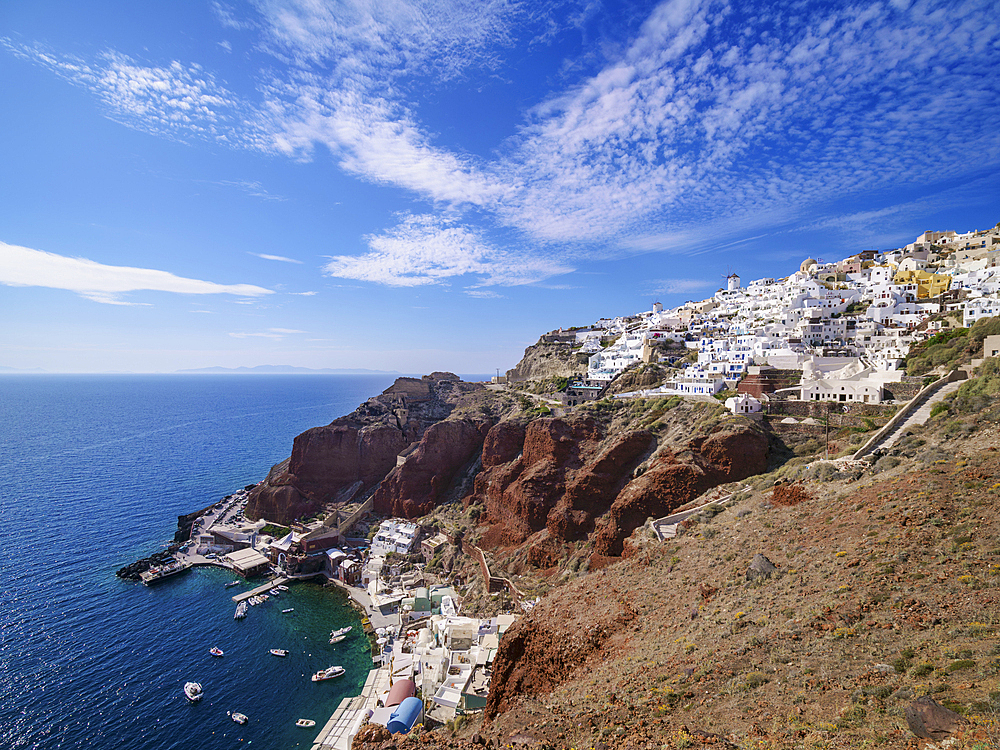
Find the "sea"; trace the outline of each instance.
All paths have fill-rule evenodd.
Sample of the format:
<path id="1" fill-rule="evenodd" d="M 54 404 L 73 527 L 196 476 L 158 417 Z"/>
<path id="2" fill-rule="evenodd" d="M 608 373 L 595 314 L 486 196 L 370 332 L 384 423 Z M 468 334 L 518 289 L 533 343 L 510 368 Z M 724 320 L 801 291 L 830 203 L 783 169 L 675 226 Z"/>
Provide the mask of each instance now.
<path id="1" fill-rule="evenodd" d="M 176 528 L 177 516 L 197 510 L 265 477 L 271 466 L 289 455 L 295 434 L 346 414 L 393 383 L 392 375 L 146 375 L 2 375 L 0 385 L 0 749 L 226 750 L 248 746 L 277 750 L 308 748 L 343 697 L 357 694 L 373 665 L 367 640 L 360 632 L 360 620 L 341 591 L 301 582 L 235 621 L 232 596 L 253 583 L 224 588 L 235 576 L 217 568 L 198 568 L 148 587 L 116 578 L 116 569 L 166 547 Z M 345 666 L 346 676 L 321 683 L 310 682 L 311 673 L 331 665 Z M 186 681 L 201 682 L 206 697 L 189 704 L 181 691 Z M 330 646 L 330 630 L 353 624 L 352 638 Z M 241 712 L 250 718 L 243 727 L 232 722 L 226 712 Z M 299 717 L 317 722 L 311 730 L 294 726 Z M 284 659 L 269 654 L 271 647 L 290 650 Z M 208 654 L 213 646 L 225 651 L 220 659 Z"/>

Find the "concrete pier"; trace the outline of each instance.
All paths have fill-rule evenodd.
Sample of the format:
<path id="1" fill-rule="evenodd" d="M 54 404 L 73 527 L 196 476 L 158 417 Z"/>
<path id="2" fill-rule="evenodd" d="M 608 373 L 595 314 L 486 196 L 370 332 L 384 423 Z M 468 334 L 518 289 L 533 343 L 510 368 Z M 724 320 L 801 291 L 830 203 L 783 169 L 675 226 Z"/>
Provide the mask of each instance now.
<path id="1" fill-rule="evenodd" d="M 273 588 L 287 583 L 288 579 L 283 577 L 279 577 L 267 583 L 248 591 L 242 592 L 232 597 L 232 601 L 236 603 L 246 600 L 253 596 L 269 592 Z"/>
<path id="2" fill-rule="evenodd" d="M 315 740 L 311 750 L 349 750 L 352 737 L 350 733 L 361 715 L 377 708 L 379 696 L 389 689 L 390 670 L 387 666 L 370 671 L 360 695 L 343 699 Z"/>

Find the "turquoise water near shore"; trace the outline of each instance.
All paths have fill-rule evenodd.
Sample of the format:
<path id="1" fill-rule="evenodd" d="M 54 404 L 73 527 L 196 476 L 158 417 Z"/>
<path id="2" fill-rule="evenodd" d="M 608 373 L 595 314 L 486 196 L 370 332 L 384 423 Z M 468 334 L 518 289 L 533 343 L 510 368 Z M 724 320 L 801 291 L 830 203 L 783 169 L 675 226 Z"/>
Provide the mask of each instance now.
<path id="1" fill-rule="evenodd" d="M 359 622 L 341 592 L 310 584 L 296 584 L 278 599 L 250 609 L 246 620 L 234 622 L 231 595 L 253 584 L 224 589 L 232 574 L 202 567 L 149 587 L 121 581 L 113 575 L 120 566 L 160 549 L 173 533 L 178 515 L 200 508 L 264 477 L 272 464 L 288 455 L 294 435 L 347 413 L 392 383 L 394 376 L 26 376 L 0 375 L 0 551 L 3 573 L 0 583 L 0 747 L 11 749 L 196 748 L 211 750 L 239 747 L 307 748 L 343 696 L 356 694 L 372 665 L 366 639 L 356 631 L 340 645 L 327 644 L 330 629 Z M 345 677 L 318 684 L 308 680 L 313 671 L 334 664 L 348 668 Z M 198 705 L 186 702 L 181 688 L 188 679 L 202 682 L 206 696 Z M 227 711 L 245 712 L 251 720 L 242 728 L 227 718 Z M 300 716 L 318 721 L 311 731 L 293 726 Z M 267 653 L 278 646 L 292 652 L 282 660 Z M 212 645 L 225 650 L 224 658 L 209 655 Z"/>

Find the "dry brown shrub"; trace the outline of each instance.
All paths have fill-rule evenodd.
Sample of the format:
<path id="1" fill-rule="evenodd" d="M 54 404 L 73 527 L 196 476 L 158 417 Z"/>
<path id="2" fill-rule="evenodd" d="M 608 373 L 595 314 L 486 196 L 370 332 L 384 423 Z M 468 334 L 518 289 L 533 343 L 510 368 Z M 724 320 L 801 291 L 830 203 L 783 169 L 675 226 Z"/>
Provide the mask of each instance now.
<path id="1" fill-rule="evenodd" d="M 771 503 L 776 506 L 782 506 L 786 507 L 796 505 L 804 501 L 813 499 L 812 495 L 804 489 L 803 485 L 799 482 L 788 484 L 780 484 L 775 486 L 772 492 L 771 499 Z"/>

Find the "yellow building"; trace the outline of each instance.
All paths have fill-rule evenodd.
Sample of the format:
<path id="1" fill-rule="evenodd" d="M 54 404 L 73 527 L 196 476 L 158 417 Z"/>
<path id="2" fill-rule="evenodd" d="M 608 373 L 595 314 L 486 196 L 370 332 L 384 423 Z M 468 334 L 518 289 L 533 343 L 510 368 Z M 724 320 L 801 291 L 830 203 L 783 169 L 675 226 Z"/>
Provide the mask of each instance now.
<path id="1" fill-rule="evenodd" d="M 951 276 L 944 274 L 936 274 L 921 270 L 897 271 L 892 282 L 899 285 L 912 284 L 917 285 L 917 299 L 925 299 L 935 297 L 948 290 L 952 281 Z"/>

